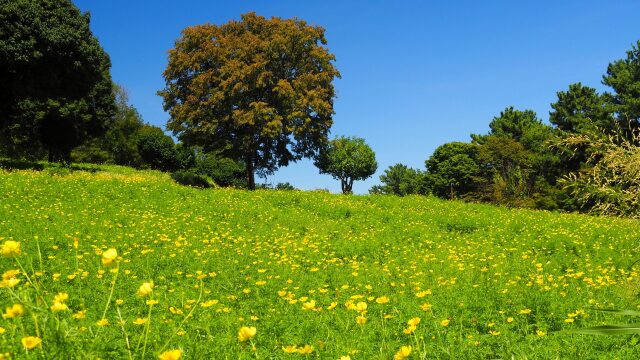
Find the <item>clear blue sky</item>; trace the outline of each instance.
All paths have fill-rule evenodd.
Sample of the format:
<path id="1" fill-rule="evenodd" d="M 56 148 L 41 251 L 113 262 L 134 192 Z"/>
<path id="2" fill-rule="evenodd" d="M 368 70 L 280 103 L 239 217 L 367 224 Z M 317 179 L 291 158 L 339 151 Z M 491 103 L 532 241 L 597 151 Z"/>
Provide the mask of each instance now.
<path id="1" fill-rule="evenodd" d="M 337 56 L 336 64 L 343 77 L 335 82 L 337 95 L 332 135 L 362 136 L 376 153 L 379 166 L 378 171 L 370 180 L 353 184 L 355 193 L 366 193 L 372 185 L 379 183 L 379 175 L 389 166 L 400 162 L 415 168 L 424 169 L 424 162 L 438 145 L 452 141 L 469 141 L 469 133 L 487 133 L 489 121 L 507 106 L 532 109 L 546 122 L 557 91 L 566 89 L 570 83 L 578 82 L 604 90 L 600 82 L 609 62 L 622 58 L 640 36 L 640 1 L 361 1 L 193 0 L 173 1 L 73 0 L 80 9 L 92 13 L 91 28 L 111 57 L 113 78 L 129 92 L 131 102 L 147 122 L 164 127 L 168 117 L 156 92 L 165 86 L 161 74 L 167 63 L 166 55 L 183 28 L 206 22 L 220 24 L 252 10 L 263 16 L 297 17 L 325 28 L 329 49 Z M 267 180 L 273 184 L 287 181 L 302 189 L 327 188 L 336 193 L 340 188 L 338 182 L 327 175 L 321 175 L 309 161 L 303 161 L 282 169 Z"/>

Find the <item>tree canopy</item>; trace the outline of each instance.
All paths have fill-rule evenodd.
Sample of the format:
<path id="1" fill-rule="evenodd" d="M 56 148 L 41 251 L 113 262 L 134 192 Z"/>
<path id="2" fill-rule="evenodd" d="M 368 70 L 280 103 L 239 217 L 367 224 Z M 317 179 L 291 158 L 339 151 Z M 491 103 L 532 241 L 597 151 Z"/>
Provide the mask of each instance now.
<path id="1" fill-rule="evenodd" d="M 354 180 L 363 180 L 373 175 L 377 169 L 377 163 L 374 152 L 365 142 L 363 138 L 340 136 L 333 140 L 321 151 L 319 156 L 316 160 L 315 164 L 323 174 L 328 174 L 341 181 L 341 189 L 344 194 L 351 194 Z"/>
<path id="2" fill-rule="evenodd" d="M 335 92 L 332 81 L 340 74 L 334 65 L 335 58 L 326 47 L 324 29 L 318 26 L 311 26 L 299 19 L 264 18 L 253 13 L 241 15 L 241 20 L 219 25 L 207 24 L 186 28 L 169 53 L 169 62 L 164 74 L 167 86 L 158 93 L 163 97 L 165 110 L 172 116 L 166 126 L 186 145 L 201 145 L 205 151 L 217 150 L 224 156 L 243 160 L 246 164 L 247 184 L 250 189 L 255 189 L 254 173 L 258 171 L 267 174 L 302 158 L 317 156 L 321 147 L 326 144 L 332 121 Z"/>
<path id="3" fill-rule="evenodd" d="M 111 65 L 108 57 L 89 28 L 90 17 L 88 13 L 82 14 L 70 0 L 14 0 L 0 2 L 0 78 L 2 82 L 0 89 L 0 141 L 6 154 L 16 156 L 36 153 L 41 146 L 49 151 L 49 160 L 69 162 L 71 149 L 79 145 L 88 138 L 103 134 L 114 113 L 114 100 L 109 70 Z"/>

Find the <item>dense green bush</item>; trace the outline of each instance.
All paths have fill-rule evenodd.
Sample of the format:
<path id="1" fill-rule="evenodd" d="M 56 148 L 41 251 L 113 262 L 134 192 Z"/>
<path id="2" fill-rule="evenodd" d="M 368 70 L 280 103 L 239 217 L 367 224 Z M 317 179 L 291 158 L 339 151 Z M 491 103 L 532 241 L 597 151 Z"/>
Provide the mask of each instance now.
<path id="1" fill-rule="evenodd" d="M 208 188 L 212 186 L 206 176 L 199 174 L 189 170 L 180 170 L 175 172 L 170 175 L 176 182 L 182 185 L 195 187 L 202 188 Z"/>

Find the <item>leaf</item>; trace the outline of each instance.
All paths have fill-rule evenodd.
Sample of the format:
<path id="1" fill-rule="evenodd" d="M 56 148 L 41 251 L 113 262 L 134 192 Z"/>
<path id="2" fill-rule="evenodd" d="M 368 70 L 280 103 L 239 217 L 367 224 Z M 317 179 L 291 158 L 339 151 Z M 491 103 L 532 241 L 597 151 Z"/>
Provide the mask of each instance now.
<path id="1" fill-rule="evenodd" d="M 571 330 L 568 332 L 574 333 L 596 335 L 619 335 L 636 334 L 640 334 L 640 324 L 635 324 L 633 325 L 605 325 L 581 329 Z"/>
<path id="2" fill-rule="evenodd" d="M 628 310 L 607 309 L 606 309 L 593 309 L 597 311 L 607 312 L 618 315 L 629 316 L 640 316 L 640 311 Z"/>

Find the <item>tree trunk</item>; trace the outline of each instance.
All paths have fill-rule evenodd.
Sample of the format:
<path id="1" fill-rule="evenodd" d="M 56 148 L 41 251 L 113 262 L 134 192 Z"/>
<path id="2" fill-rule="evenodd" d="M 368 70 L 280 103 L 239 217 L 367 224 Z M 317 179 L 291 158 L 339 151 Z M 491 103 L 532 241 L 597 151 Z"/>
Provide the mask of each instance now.
<path id="1" fill-rule="evenodd" d="M 253 153 L 247 153 L 246 158 L 246 170 L 247 182 L 247 186 L 249 190 L 255 190 L 255 179 L 254 168 Z"/>

